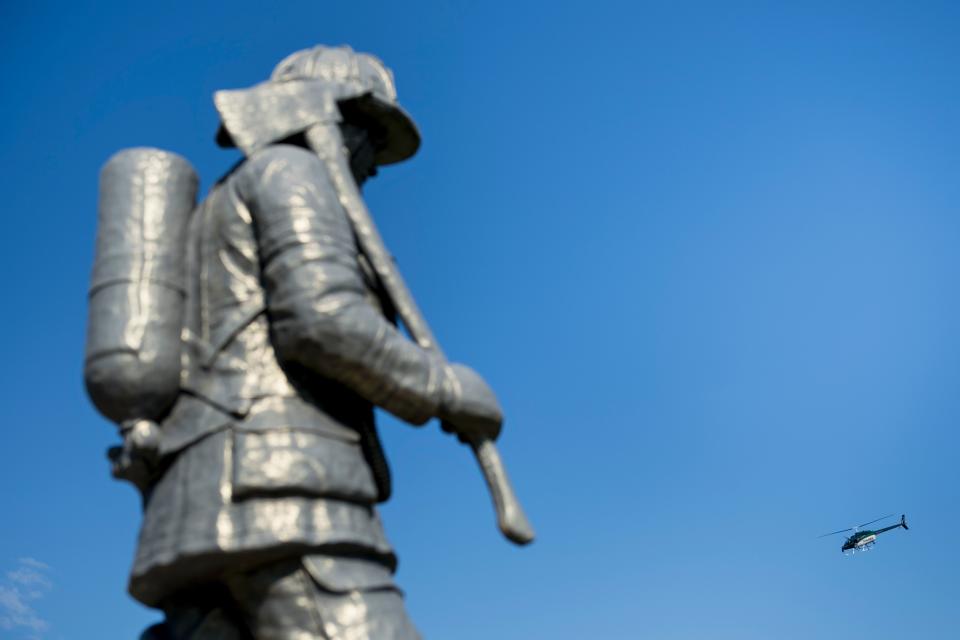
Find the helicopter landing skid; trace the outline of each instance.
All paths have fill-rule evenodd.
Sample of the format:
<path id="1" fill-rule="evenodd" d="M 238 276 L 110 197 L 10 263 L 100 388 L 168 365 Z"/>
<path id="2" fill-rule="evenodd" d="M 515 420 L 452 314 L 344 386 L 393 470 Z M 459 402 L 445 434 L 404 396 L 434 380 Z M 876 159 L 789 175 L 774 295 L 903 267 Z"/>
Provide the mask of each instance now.
<path id="1" fill-rule="evenodd" d="M 871 543 L 844 551 L 842 555 L 848 556 L 852 556 L 859 552 L 865 552 L 871 550 L 874 546 L 875 542 L 871 542 Z"/>

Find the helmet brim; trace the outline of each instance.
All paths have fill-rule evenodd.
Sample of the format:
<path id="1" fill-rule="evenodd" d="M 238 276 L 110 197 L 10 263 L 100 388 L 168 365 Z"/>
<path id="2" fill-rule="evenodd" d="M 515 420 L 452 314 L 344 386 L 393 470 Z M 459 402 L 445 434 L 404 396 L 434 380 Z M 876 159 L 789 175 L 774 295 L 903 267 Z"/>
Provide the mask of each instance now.
<path id="1" fill-rule="evenodd" d="M 371 125 L 377 130 L 378 148 L 375 158 L 377 165 L 386 165 L 401 162 L 413 156 L 419 148 L 421 139 L 418 129 L 409 114 L 395 103 L 383 100 L 373 93 L 367 93 L 358 97 L 340 101 L 339 105 L 341 113 L 348 122 L 355 121 L 360 125 Z"/>

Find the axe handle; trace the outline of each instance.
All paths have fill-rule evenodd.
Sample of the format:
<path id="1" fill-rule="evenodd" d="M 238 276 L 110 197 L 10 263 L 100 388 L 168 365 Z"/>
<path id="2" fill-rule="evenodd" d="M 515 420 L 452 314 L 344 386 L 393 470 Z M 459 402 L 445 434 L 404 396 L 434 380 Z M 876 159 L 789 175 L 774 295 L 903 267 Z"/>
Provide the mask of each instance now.
<path id="1" fill-rule="evenodd" d="M 506 538 L 518 545 L 529 544 L 534 538 L 534 532 L 515 494 L 495 444 L 492 440 L 484 438 L 469 442 L 481 469 L 496 510 L 498 527 Z"/>

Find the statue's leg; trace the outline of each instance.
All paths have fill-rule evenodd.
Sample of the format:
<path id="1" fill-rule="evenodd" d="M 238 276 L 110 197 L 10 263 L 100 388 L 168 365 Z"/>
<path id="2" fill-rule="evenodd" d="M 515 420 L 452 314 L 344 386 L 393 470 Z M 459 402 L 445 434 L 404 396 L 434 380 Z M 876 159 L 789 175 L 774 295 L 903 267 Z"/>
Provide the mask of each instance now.
<path id="1" fill-rule="evenodd" d="M 328 640 L 420 640 L 419 636 L 405 610 L 402 594 L 393 583 L 389 569 L 373 560 L 320 556 L 309 556 L 279 562 L 231 577 L 227 583 L 255 638 L 275 640 L 299 640 L 305 638 Z"/>
<path id="2" fill-rule="evenodd" d="M 254 640 L 245 629 L 242 619 L 228 593 L 221 585 L 213 584 L 179 594 L 164 606 L 165 622 L 150 627 L 141 636 L 140 640 Z"/>

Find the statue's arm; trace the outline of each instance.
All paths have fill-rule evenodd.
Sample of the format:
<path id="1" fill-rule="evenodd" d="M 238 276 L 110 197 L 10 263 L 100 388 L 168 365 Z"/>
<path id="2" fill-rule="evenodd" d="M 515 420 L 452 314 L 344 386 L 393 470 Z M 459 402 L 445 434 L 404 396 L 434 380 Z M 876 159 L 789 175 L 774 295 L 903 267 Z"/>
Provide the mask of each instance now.
<path id="1" fill-rule="evenodd" d="M 368 301 L 352 230 L 320 158 L 303 148 L 278 144 L 255 153 L 243 166 L 236 178 L 238 196 L 248 209 L 258 240 L 263 281 L 274 344 L 281 359 L 302 365 L 323 376 L 337 380 L 380 407 L 411 423 L 420 424 L 437 415 L 447 377 L 444 363 L 406 338 Z"/>

